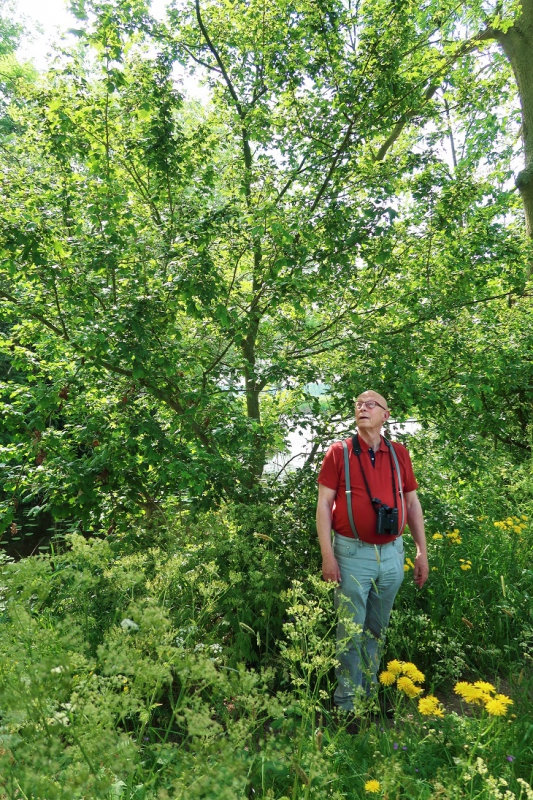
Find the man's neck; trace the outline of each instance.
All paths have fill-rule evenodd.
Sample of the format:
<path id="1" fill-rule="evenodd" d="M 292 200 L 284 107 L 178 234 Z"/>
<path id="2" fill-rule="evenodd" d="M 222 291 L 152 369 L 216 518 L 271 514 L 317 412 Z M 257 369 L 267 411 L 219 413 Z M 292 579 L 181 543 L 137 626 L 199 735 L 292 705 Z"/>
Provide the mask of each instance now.
<path id="1" fill-rule="evenodd" d="M 366 444 L 376 452 L 380 449 L 380 445 L 381 439 L 380 431 L 376 432 L 366 431 L 368 430 L 362 431 L 358 429 L 358 436 L 364 440 Z"/>

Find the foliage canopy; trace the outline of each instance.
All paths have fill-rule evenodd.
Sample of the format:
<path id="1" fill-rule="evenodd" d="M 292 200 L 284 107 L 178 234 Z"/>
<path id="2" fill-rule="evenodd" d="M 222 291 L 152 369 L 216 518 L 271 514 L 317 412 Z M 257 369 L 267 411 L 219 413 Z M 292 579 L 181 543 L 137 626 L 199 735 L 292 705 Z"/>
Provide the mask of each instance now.
<path id="1" fill-rule="evenodd" d="M 316 441 L 310 459 L 347 415 L 356 388 L 372 384 L 390 397 L 397 418 L 415 416 L 424 424 L 438 417 L 440 441 L 481 436 L 509 447 L 518 461 L 530 452 L 527 431 L 531 393 L 530 240 L 524 227 L 523 202 L 511 184 L 520 112 L 509 59 L 491 41 L 529 20 L 527 4 L 496 13 L 474 5 L 460 11 L 452 4 L 308 2 L 175 3 L 162 23 L 153 19 L 145 2 L 73 3 L 79 46 L 62 54 L 47 74 L 17 85 L 6 107 L 2 149 L 2 350 L 4 430 L 4 525 L 9 523 L 21 501 L 100 529 L 141 511 L 152 515 L 169 497 L 204 507 L 223 498 L 249 502 L 263 490 L 265 463 L 283 447 L 288 429 L 307 425 Z M 209 103 L 186 100 L 183 76 L 194 71 L 211 87 Z M 326 410 L 308 390 L 316 382 L 330 387 Z"/>

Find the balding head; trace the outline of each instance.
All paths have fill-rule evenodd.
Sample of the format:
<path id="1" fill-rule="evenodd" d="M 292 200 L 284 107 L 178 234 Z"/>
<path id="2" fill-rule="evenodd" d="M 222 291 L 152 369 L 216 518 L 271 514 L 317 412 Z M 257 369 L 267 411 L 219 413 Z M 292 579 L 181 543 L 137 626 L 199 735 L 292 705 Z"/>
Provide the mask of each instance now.
<path id="1" fill-rule="evenodd" d="M 386 399 L 380 394 L 373 390 L 367 390 L 359 395 L 355 402 L 355 415 L 358 432 L 368 444 L 374 447 L 379 447 L 380 433 L 383 424 L 388 420 L 390 413 Z M 375 407 L 368 407 L 365 403 L 369 403 Z M 362 407 L 358 407 L 358 403 L 363 403 Z"/>
<path id="2" fill-rule="evenodd" d="M 382 395 L 377 392 L 373 390 L 367 390 L 357 397 L 355 402 L 362 402 L 366 401 L 375 400 L 381 406 L 386 410 L 388 410 L 388 404 L 386 399 Z"/>

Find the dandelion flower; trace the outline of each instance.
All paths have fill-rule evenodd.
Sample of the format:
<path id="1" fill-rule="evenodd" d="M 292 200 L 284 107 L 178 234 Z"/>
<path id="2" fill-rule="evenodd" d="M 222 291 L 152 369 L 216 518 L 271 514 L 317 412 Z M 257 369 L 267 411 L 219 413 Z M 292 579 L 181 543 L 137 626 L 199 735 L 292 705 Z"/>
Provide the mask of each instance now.
<path id="1" fill-rule="evenodd" d="M 380 673 L 379 678 L 380 683 L 386 686 L 390 686 L 393 685 L 396 679 L 396 675 L 392 672 L 387 670 L 385 670 Z"/>
<path id="2" fill-rule="evenodd" d="M 446 536 L 451 544 L 459 544 L 463 541 L 462 540 L 457 529 L 455 529 L 455 530 L 446 534 Z"/>
<path id="3" fill-rule="evenodd" d="M 495 699 L 508 705 L 512 705 L 513 704 L 513 700 L 507 696 L 502 694 L 496 694 L 494 699 Z"/>
<path id="4" fill-rule="evenodd" d="M 408 697 L 413 698 L 417 696 L 422 692 L 421 688 L 416 686 L 410 678 L 406 676 L 398 677 L 397 686 L 399 690 L 405 693 Z"/>
<path id="5" fill-rule="evenodd" d="M 402 663 L 398 660 L 394 659 L 387 663 L 387 671 L 392 673 L 397 676 L 402 672 Z"/>
<path id="6" fill-rule="evenodd" d="M 483 681 L 475 681 L 473 685 L 477 687 L 487 694 L 492 693 L 496 691 L 494 686 L 491 684 L 487 682 Z"/>
<path id="7" fill-rule="evenodd" d="M 371 793 L 379 793 L 381 789 L 381 785 L 379 781 L 375 780 L 370 780 L 365 783 L 364 788 L 366 792 Z"/>
<path id="8" fill-rule="evenodd" d="M 409 570 L 409 566 L 408 564 L 404 564 L 404 572 L 408 572 Z"/>
<path id="9" fill-rule="evenodd" d="M 491 698 L 485 703 L 485 707 L 489 715 L 494 716 L 505 716 L 507 713 L 508 707 L 507 703 L 504 702 L 495 698 Z"/>
<path id="10" fill-rule="evenodd" d="M 493 698 L 485 692 L 482 689 L 467 682 L 460 682 L 455 685 L 454 692 L 461 696 L 467 703 L 477 704 L 480 705 Z"/>
<path id="11" fill-rule="evenodd" d="M 440 705 L 437 697 L 430 695 L 420 699 L 418 703 L 418 711 L 424 716 L 437 716 L 442 717 L 444 716 L 444 712 Z"/>
<path id="12" fill-rule="evenodd" d="M 402 668 L 402 672 L 414 682 L 417 683 L 423 683 L 425 680 L 425 676 L 413 663 L 409 662 L 404 662 Z"/>
<path id="13" fill-rule="evenodd" d="M 441 539 L 443 539 L 443 535 L 440 533 L 437 533 L 433 534 L 432 538 L 436 540 Z"/>
<path id="14" fill-rule="evenodd" d="M 410 565 L 408 566 L 414 569 L 414 564 L 411 558 L 407 557 L 405 560 L 406 564 Z"/>

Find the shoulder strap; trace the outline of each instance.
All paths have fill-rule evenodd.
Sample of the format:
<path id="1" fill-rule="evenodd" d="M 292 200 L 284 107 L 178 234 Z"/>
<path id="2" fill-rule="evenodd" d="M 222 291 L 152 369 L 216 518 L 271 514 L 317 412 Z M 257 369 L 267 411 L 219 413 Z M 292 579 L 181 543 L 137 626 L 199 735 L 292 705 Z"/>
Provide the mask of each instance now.
<path id="1" fill-rule="evenodd" d="M 343 447 L 345 472 L 346 494 L 347 509 L 350 527 L 355 539 L 359 539 L 354 521 L 352 507 L 351 488 L 349 462 L 349 453 L 346 440 L 342 440 Z"/>
<path id="2" fill-rule="evenodd" d="M 405 523 L 405 502 L 400 470 L 398 459 L 392 442 L 383 437 L 384 441 L 392 456 L 398 478 L 398 486 L 401 503 L 401 517 L 399 531 L 402 531 Z"/>

